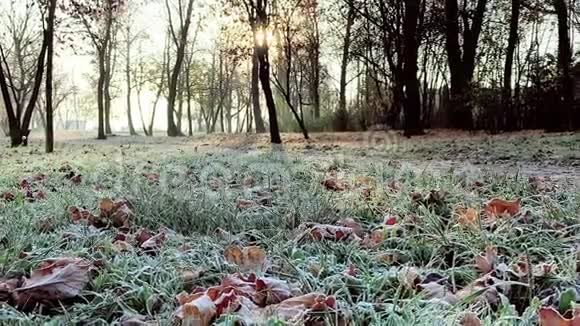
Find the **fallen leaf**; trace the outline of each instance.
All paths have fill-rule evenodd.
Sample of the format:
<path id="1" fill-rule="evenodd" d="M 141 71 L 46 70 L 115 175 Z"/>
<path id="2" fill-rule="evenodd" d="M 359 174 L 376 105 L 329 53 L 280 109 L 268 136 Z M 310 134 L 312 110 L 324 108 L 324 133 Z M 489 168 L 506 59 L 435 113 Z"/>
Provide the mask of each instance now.
<path id="1" fill-rule="evenodd" d="M 175 314 L 177 318 L 181 320 L 183 325 L 208 326 L 216 315 L 217 311 L 217 307 L 211 298 L 207 294 L 202 294 L 191 300 L 192 301 L 183 302 L 176 312 Z"/>
<path id="2" fill-rule="evenodd" d="M 165 232 L 159 232 L 158 234 L 151 236 L 144 241 L 143 242 L 139 242 L 139 247 L 144 250 L 145 253 L 152 254 L 156 254 L 161 248 L 166 239 L 166 235 Z"/>
<path id="3" fill-rule="evenodd" d="M 288 321 L 291 324 L 303 324 L 307 316 L 312 312 L 331 311 L 336 310 L 336 301 L 334 297 L 318 293 L 309 293 L 301 296 L 290 298 L 278 304 L 266 307 L 262 313 L 264 319 L 275 317 Z"/>
<path id="4" fill-rule="evenodd" d="M 340 226 L 351 228 L 358 236 L 362 236 L 364 232 L 363 228 L 362 228 L 358 222 L 351 218 L 346 218 L 338 221 L 337 224 Z"/>
<path id="5" fill-rule="evenodd" d="M 473 208 L 469 208 L 459 207 L 456 211 L 457 221 L 460 226 L 470 228 L 478 228 L 479 226 L 479 215 L 478 211 Z"/>
<path id="6" fill-rule="evenodd" d="M 552 307 L 542 307 L 539 311 L 539 316 L 540 326 L 580 326 L 580 312 L 578 309 L 574 309 L 574 316 L 571 318 L 566 318 L 561 315 L 557 310 Z"/>
<path id="7" fill-rule="evenodd" d="M 346 241 L 349 240 L 354 241 L 358 241 L 362 240 L 356 235 L 355 229 L 354 231 L 353 228 L 326 224 L 314 224 L 306 227 L 307 228 L 305 233 L 299 237 L 299 241 L 306 235 L 311 237 L 312 239 L 320 241 L 321 240 Z M 303 228 L 303 226 L 298 228 Z"/>
<path id="8" fill-rule="evenodd" d="M 239 209 L 248 209 L 257 206 L 257 204 L 255 201 L 251 200 L 242 199 L 238 199 L 236 202 L 236 207 Z"/>
<path id="9" fill-rule="evenodd" d="M 13 193 L 9 192 L 5 192 L 0 195 L 0 199 L 6 201 L 6 202 L 10 202 L 14 201 L 16 197 Z"/>
<path id="10" fill-rule="evenodd" d="M 520 204 L 520 200 L 516 199 L 515 201 L 508 201 L 496 198 L 488 202 L 485 207 L 485 213 L 488 218 L 493 219 L 499 217 L 503 217 L 505 216 L 512 217 L 518 214 L 520 210 L 521 205 Z"/>
<path id="11" fill-rule="evenodd" d="M 266 252 L 262 248 L 255 246 L 250 246 L 242 248 L 236 245 L 231 245 L 226 248 L 224 255 L 228 262 L 238 265 L 242 269 L 257 271 L 261 271 L 265 267 L 266 263 Z"/>
<path id="12" fill-rule="evenodd" d="M 322 181 L 322 185 L 328 190 L 335 191 L 343 191 L 347 188 L 343 181 L 339 180 L 334 176 L 329 176 Z"/>
<path id="13" fill-rule="evenodd" d="M 69 299 L 78 296 L 85 287 L 89 281 L 89 271 L 91 264 L 83 259 L 75 258 L 61 258 L 46 261 L 37 269 L 32 272 L 30 278 L 24 280 L 24 284 L 16 290 L 18 306 L 24 309 L 31 307 L 40 302 L 47 304 L 58 304 L 58 300 Z"/>
<path id="14" fill-rule="evenodd" d="M 476 313 L 471 312 L 467 312 L 462 315 L 462 316 L 459 323 L 461 326 L 481 326 L 482 324 L 481 320 L 479 318 Z"/>
<path id="15" fill-rule="evenodd" d="M 488 245 L 485 249 L 485 253 L 479 255 L 475 257 L 475 262 L 476 266 L 482 273 L 486 274 L 493 270 L 495 266 L 497 258 L 497 249 L 493 246 Z"/>

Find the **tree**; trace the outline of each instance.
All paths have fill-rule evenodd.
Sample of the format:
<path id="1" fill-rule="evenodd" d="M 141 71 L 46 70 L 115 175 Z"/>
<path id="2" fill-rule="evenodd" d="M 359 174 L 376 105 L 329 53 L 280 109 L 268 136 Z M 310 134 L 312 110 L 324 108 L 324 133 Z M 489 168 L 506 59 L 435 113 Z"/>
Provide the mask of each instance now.
<path id="1" fill-rule="evenodd" d="M 48 10 L 47 27 L 45 32 L 47 35 L 47 57 L 46 93 L 46 152 L 51 154 L 54 150 L 54 141 L 53 114 L 54 110 L 53 105 L 53 69 L 54 47 L 54 37 L 55 15 L 57 0 L 48 0 Z"/>
<path id="2" fill-rule="evenodd" d="M 97 94 L 98 118 L 98 139 L 107 139 L 106 134 L 108 123 L 109 110 L 111 97 L 109 88 L 111 79 L 111 69 L 113 34 L 113 25 L 117 14 L 121 11 L 124 4 L 124 0 L 68 0 L 69 4 L 67 8 L 71 16 L 77 20 L 83 28 L 85 35 L 87 35 L 95 49 L 96 53 L 98 69 Z"/>
<path id="3" fill-rule="evenodd" d="M 514 115 L 514 110 L 512 98 L 512 76 L 514 57 L 515 52 L 518 41 L 518 33 L 520 14 L 521 0 L 511 0 L 511 12 L 508 44 L 506 52 L 502 98 L 503 107 L 506 114 L 504 115 L 507 123 L 503 123 L 508 130 L 514 129 L 516 125 L 515 123 L 509 123 L 509 121 L 513 121 L 517 118 Z"/>
<path id="4" fill-rule="evenodd" d="M 181 1 L 180 1 L 178 10 L 179 14 L 179 25 L 174 26 L 173 14 L 168 0 L 165 0 L 165 3 L 169 19 L 169 27 L 171 38 L 176 48 L 176 60 L 171 71 L 171 75 L 169 79 L 168 88 L 169 93 L 168 97 L 167 118 L 167 135 L 171 137 L 175 137 L 181 134 L 175 122 L 174 117 L 179 80 L 184 60 L 188 37 L 189 28 L 190 28 L 193 9 L 194 0 L 189 0 L 185 11 L 181 6 Z M 176 33 L 176 27 L 178 28 Z"/>
<path id="5" fill-rule="evenodd" d="M 270 81 L 269 38 L 270 16 L 271 4 L 269 0 L 243 0 L 243 4 L 246 10 L 251 29 L 252 29 L 254 38 L 254 48 L 258 66 L 258 75 L 266 100 L 266 104 L 268 109 L 269 123 L 271 142 L 275 144 L 282 144 L 277 118 L 276 108 Z"/>
<path id="6" fill-rule="evenodd" d="M 31 85 L 21 82 L 20 87 L 16 87 L 16 81 L 11 71 L 9 64 L 8 56 L 1 43 L 0 46 L 0 89 L 7 116 L 12 147 L 25 146 L 28 144 L 28 137 L 30 132 L 29 127 L 39 94 L 43 78 L 46 55 L 48 44 L 48 34 L 43 32 L 42 43 L 38 54 L 35 58 L 35 62 L 28 68 L 24 68 L 21 51 L 26 47 L 30 45 L 30 39 L 24 36 L 33 28 L 28 25 L 32 14 L 29 10 L 34 7 L 34 2 L 27 2 L 25 16 L 22 24 L 18 24 L 20 27 L 19 31 L 13 30 L 13 40 L 19 62 L 19 66 L 21 71 L 20 78 L 26 78 L 26 69 L 30 69 L 31 78 Z M 41 12 L 41 19 L 44 20 L 44 12 Z"/>
<path id="7" fill-rule="evenodd" d="M 457 0 L 445 0 L 446 26 L 446 44 L 451 84 L 451 102 L 450 119 L 452 127 L 464 129 L 472 129 L 473 125 L 472 109 L 470 95 L 471 89 L 470 85 L 472 81 L 475 67 L 477 50 L 480 35 L 482 28 L 484 16 L 488 0 L 477 0 L 476 6 L 474 10 L 467 8 L 468 2 L 464 0 L 464 6 L 460 12 Z M 460 18 L 462 21 L 463 32 L 461 34 L 463 40 L 462 47 L 459 40 L 460 32 Z"/>
<path id="8" fill-rule="evenodd" d="M 547 130 L 556 131 L 570 130 L 574 121 L 572 113 L 573 95 L 573 83 L 571 73 L 572 50 L 569 33 L 568 12 L 568 7 L 565 0 L 552 0 L 558 21 L 558 62 L 559 84 L 561 90 L 562 104 L 555 108 Z"/>
<path id="9" fill-rule="evenodd" d="M 346 97 L 347 79 L 348 67 L 350 59 L 352 30 L 355 21 L 357 10 L 354 4 L 350 4 L 349 7 L 346 21 L 344 39 L 342 45 L 342 53 L 340 74 L 339 95 L 339 102 L 337 116 L 338 114 L 338 130 L 343 131 L 347 129 L 347 108 Z"/>
<path id="10" fill-rule="evenodd" d="M 419 86 L 419 82 L 417 77 L 418 69 L 418 55 L 419 45 L 417 29 L 420 11 L 420 0 L 405 0 L 405 10 L 403 28 L 403 81 L 405 94 L 403 103 L 404 111 L 404 123 L 405 135 L 408 136 L 423 134 L 421 123 L 421 108 Z"/>

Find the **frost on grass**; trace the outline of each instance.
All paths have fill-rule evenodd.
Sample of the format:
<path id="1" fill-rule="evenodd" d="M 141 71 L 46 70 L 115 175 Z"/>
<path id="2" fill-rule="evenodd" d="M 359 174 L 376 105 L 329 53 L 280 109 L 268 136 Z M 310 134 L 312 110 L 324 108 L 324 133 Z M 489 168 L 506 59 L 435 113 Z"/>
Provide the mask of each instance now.
<path id="1" fill-rule="evenodd" d="M 32 162 L 38 169 L 29 174 L 17 169 L 0 180 L 0 247 L 0 315 L 16 323 L 38 323 L 75 324 L 89 320 L 102 323 L 125 323 L 221 325 L 270 323 L 352 325 L 488 325 L 507 320 L 523 324 L 572 325 L 577 322 L 577 244 L 578 188 L 560 185 L 550 178 L 526 178 L 488 173 L 469 175 L 412 170 L 390 161 L 332 160 L 303 160 L 287 154 L 231 155 L 179 154 L 154 159 L 136 149 L 124 155 L 133 159 L 99 164 L 89 157 L 72 162 L 64 158 L 55 166 Z"/>

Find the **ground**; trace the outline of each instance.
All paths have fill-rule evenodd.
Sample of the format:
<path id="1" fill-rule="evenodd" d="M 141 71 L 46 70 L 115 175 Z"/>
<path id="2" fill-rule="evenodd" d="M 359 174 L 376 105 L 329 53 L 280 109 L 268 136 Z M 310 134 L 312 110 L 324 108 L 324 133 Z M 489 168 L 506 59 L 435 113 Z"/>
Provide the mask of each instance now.
<path id="1" fill-rule="evenodd" d="M 452 325 L 479 318 L 484 325 L 536 325 L 540 307 L 561 304 L 560 293 L 577 288 L 578 217 L 580 213 L 580 135 L 531 132 L 495 136 L 435 130 L 424 137 L 407 139 L 396 133 L 374 132 L 312 135 L 314 140 L 306 142 L 297 135 L 284 135 L 285 147 L 272 150 L 265 136 L 197 135 L 191 138 L 137 137 L 116 136 L 104 142 L 69 133 L 58 136 L 56 154 L 44 155 L 41 141 L 33 139 L 31 146 L 14 150 L 1 146 L 0 207 L 0 324 L 72 324 L 90 321 L 99 324 L 136 320 L 164 326 L 181 316 L 178 294 L 220 285 L 230 274 L 255 272 L 264 280 L 269 294 L 279 294 L 267 284 L 285 280 L 283 288 L 337 299 L 322 311 L 309 306 L 295 307 L 291 315 L 333 324 L 372 325 Z M 49 258 L 77 258 L 90 265 L 90 277 L 78 295 L 66 300 L 44 300 L 63 292 L 49 292 L 42 301 L 32 296 L 22 303 L 25 286 L 15 290 L 6 285 L 10 280 L 31 281 Z M 275 297 L 258 301 L 253 293 L 234 293 L 252 298 L 251 307 L 253 320 L 262 323 L 291 319 Z M 237 318 L 247 318 L 240 307 L 223 312 L 213 322 L 228 326 Z M 111 217 L 119 207 L 128 210 L 119 223 Z M 256 260 L 251 250 L 266 254 Z M 117 202 L 108 208 L 106 198 Z M 230 255 L 233 247 L 240 255 Z"/>

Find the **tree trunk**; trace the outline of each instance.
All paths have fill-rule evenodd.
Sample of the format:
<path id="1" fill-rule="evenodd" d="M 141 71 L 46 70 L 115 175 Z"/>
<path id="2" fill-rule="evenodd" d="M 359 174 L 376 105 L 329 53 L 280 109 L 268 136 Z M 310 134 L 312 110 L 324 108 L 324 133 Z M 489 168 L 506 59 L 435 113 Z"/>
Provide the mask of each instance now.
<path id="1" fill-rule="evenodd" d="M 339 104 L 337 113 L 339 122 L 338 131 L 345 131 L 347 128 L 346 124 L 347 124 L 346 118 L 347 114 L 346 99 L 347 75 L 347 71 L 350 57 L 351 32 L 356 16 L 356 9 L 354 3 L 349 8 L 346 25 L 346 29 L 344 37 L 342 53 L 341 68 L 340 79 Z"/>
<path id="2" fill-rule="evenodd" d="M 111 100 L 112 102 L 110 91 L 110 87 L 112 76 L 112 67 L 111 63 L 112 59 L 112 42 L 109 42 L 106 52 L 105 60 L 105 77 L 103 87 L 104 102 L 105 116 L 105 131 L 107 135 L 112 135 L 112 131 L 110 122 Z"/>
<path id="3" fill-rule="evenodd" d="M 184 23 L 180 26 L 179 39 L 174 35 L 177 48 L 177 52 L 176 61 L 171 73 L 171 77 L 168 84 L 169 90 L 167 113 L 167 135 L 171 137 L 175 137 L 180 135 L 174 120 L 174 114 L 177 95 L 177 90 L 179 79 L 185 56 L 185 51 L 187 43 L 188 33 L 191 22 L 191 18 L 194 0 L 189 0 Z M 184 18 L 180 17 L 180 21 Z"/>
<path id="4" fill-rule="evenodd" d="M 271 143 L 276 144 L 281 144 L 282 142 L 278 125 L 276 109 L 273 94 L 271 87 L 270 80 L 270 67 L 268 55 L 268 49 L 266 45 L 259 47 L 258 51 L 259 69 L 259 76 L 262 87 L 266 100 L 266 104 L 268 109 L 270 130 Z"/>
<path id="5" fill-rule="evenodd" d="M 405 89 L 404 104 L 404 110 L 405 118 L 404 123 L 405 135 L 408 136 L 423 134 L 421 123 L 421 114 L 419 84 L 417 76 L 418 68 L 418 52 L 417 29 L 419 14 L 419 0 L 406 0 L 405 13 L 403 27 L 404 46 L 403 47 L 404 51 L 403 58 L 404 62 L 403 69 L 403 81 Z"/>
<path id="6" fill-rule="evenodd" d="M 131 100 L 132 94 L 131 66 L 131 47 L 132 43 L 131 36 L 131 30 L 130 23 L 127 23 L 126 32 L 126 66 L 126 82 L 127 92 L 126 97 L 127 111 L 127 115 L 129 131 L 131 136 L 138 135 L 133 124 Z"/>
<path id="7" fill-rule="evenodd" d="M 451 127 L 458 128 L 463 128 L 470 127 L 472 123 L 472 117 L 470 109 L 466 103 L 467 81 L 465 77 L 466 75 L 463 69 L 463 63 L 461 50 L 459 40 L 459 13 L 457 0 L 446 0 L 445 6 L 446 18 L 446 44 L 448 61 L 450 72 L 450 84 L 451 82 L 450 98 L 451 106 L 449 111 Z"/>
<path id="8" fill-rule="evenodd" d="M 500 125 L 504 129 L 509 131 L 517 129 L 517 118 L 514 111 L 514 104 L 512 100 L 512 90 L 511 86 L 512 82 L 512 76 L 514 57 L 515 52 L 518 41 L 518 34 L 521 0 L 512 0 L 511 16 L 510 21 L 510 27 L 504 72 L 504 76 L 502 98 L 503 109 L 505 113 L 504 115 L 496 115 L 496 119 L 501 116 L 505 117 Z M 495 128 L 500 127 L 496 122 Z"/>
<path id="9" fill-rule="evenodd" d="M 548 127 L 548 131 L 559 131 L 570 130 L 574 121 L 572 112 L 573 98 L 573 82 L 571 76 L 572 48 L 569 35 L 568 10 L 567 5 L 565 0 L 553 0 L 554 6 L 558 20 L 558 67 L 562 100 L 562 104 L 554 108 L 555 112 L 551 112 L 548 120 L 551 120 Z"/>
<path id="10" fill-rule="evenodd" d="M 260 101 L 259 84 L 259 64 L 257 52 L 259 52 L 255 46 L 252 58 L 252 67 L 251 86 L 251 90 L 252 104 L 255 123 L 256 133 L 265 133 L 266 131 L 264 121 L 261 115 Z"/>
<path id="11" fill-rule="evenodd" d="M 104 87 L 106 75 L 105 62 L 105 55 L 101 49 L 98 56 L 99 66 L 99 73 L 97 89 L 97 94 L 98 116 L 98 135 L 97 139 L 102 140 L 106 140 L 105 125 L 105 110 Z"/>
<path id="12" fill-rule="evenodd" d="M 54 120 L 53 115 L 54 111 L 53 104 L 53 69 L 54 47 L 54 29 L 56 5 L 57 0 L 50 0 L 48 11 L 49 12 L 48 16 L 47 29 L 45 32 L 47 35 L 48 42 L 47 49 L 47 62 L 46 67 L 47 71 L 46 78 L 46 125 L 45 129 L 46 133 L 46 143 L 45 147 L 47 153 L 52 153 L 54 150 L 54 131 L 53 124 Z"/>

